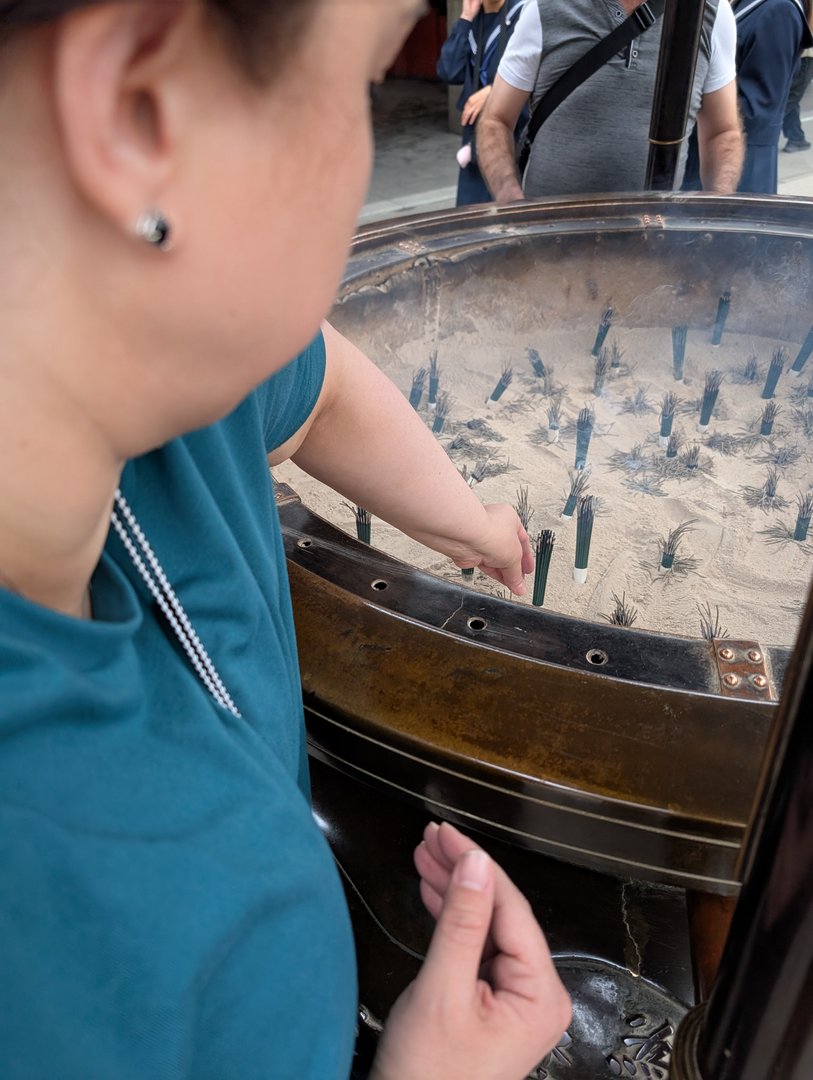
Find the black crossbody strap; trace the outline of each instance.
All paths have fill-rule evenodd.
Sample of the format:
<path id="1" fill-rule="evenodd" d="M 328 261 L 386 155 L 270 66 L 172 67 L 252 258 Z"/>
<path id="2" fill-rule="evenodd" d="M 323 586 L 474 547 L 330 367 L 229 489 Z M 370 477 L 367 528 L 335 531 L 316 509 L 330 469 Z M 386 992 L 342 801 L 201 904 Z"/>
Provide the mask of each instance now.
<path id="1" fill-rule="evenodd" d="M 623 51 L 630 43 L 655 24 L 663 12 L 666 0 L 650 0 L 642 4 L 619 26 L 599 42 L 565 72 L 548 90 L 535 107 L 530 118 L 519 160 L 520 175 L 525 171 L 532 144 L 541 126 L 562 102 L 615 55 Z"/>

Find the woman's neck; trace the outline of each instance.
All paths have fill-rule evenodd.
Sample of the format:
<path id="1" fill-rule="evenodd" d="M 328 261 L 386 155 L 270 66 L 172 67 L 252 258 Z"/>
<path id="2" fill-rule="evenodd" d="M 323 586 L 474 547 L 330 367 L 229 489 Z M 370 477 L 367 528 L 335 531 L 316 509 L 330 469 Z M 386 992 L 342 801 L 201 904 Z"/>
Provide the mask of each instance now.
<path id="1" fill-rule="evenodd" d="M 89 414 L 82 400 L 33 362 L 15 362 L 6 351 L 0 366 L 0 428 L 6 453 L 0 476 L 0 585 L 35 602 L 73 617 L 89 617 L 88 586 L 106 540 L 113 497 L 123 464 Z"/>

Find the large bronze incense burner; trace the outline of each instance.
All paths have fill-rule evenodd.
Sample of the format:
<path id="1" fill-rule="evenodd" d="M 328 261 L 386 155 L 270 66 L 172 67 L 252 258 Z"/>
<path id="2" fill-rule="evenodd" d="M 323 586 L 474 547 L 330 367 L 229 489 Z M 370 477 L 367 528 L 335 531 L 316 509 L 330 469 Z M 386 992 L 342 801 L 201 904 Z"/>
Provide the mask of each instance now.
<path id="1" fill-rule="evenodd" d="M 624 629 L 513 603 L 425 573 L 362 544 L 319 517 L 288 487 L 277 493 L 292 584 L 313 769 L 315 805 L 344 873 L 358 937 L 362 1003 L 381 1016 L 416 968 L 429 931 L 412 883 L 410 853 L 425 819 L 446 819 L 480 835 L 529 893 L 575 986 L 591 985 L 585 957 L 597 960 L 680 1003 L 671 1025 L 702 988 L 703 944 L 715 945 L 701 910 L 711 894 L 731 897 L 739 888 L 737 863 L 790 653 L 787 642 L 700 639 Z M 372 357 L 426 335 L 429 326 L 442 336 L 465 326 L 472 309 L 531 333 L 543 311 L 546 324 L 566 325 L 608 295 L 633 326 L 665 330 L 679 323 L 711 331 L 721 290 L 735 292 L 729 328 L 781 340 L 795 357 L 813 319 L 813 207 L 803 201 L 649 195 L 441 213 L 370 228 L 357 237 L 333 322 Z M 626 997 L 618 1005 L 618 1024 L 648 1009 Z M 695 981 L 690 970 L 688 915 L 695 918 Z M 553 1059 L 538 1076 L 560 1075 Z"/>

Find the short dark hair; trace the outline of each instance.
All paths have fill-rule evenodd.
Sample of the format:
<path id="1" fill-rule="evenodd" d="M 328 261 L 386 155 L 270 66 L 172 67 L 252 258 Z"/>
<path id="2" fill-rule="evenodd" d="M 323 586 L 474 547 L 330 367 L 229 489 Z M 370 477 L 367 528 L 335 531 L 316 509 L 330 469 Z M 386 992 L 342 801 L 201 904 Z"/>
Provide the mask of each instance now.
<path id="1" fill-rule="evenodd" d="M 306 33 L 310 16 L 319 0 L 202 0 L 213 22 L 248 75 L 257 81 L 269 79 L 292 53 Z M 76 10 L 108 0 L 0 0 L 0 43 L 17 29 L 54 21 Z"/>

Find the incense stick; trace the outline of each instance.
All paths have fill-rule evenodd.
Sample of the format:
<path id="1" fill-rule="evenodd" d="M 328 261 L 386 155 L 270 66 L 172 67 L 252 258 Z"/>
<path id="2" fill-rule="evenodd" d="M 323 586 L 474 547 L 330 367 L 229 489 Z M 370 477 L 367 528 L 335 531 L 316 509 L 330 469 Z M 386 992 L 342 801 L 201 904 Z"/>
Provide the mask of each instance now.
<path id="1" fill-rule="evenodd" d="M 444 392 L 439 395 L 435 404 L 435 410 L 432 431 L 436 434 L 440 434 L 443 430 L 451 408 L 451 399 L 448 393 Z"/>
<path id="2" fill-rule="evenodd" d="M 807 360 L 813 352 L 813 327 L 811 327 L 790 370 L 794 376 L 798 376 L 801 372 Z"/>
<path id="3" fill-rule="evenodd" d="M 797 495 L 797 517 L 795 525 L 793 539 L 802 543 L 807 540 L 811 519 L 813 512 L 813 494 L 808 493 L 806 496 Z"/>
<path id="4" fill-rule="evenodd" d="M 602 393 L 605 381 L 610 368 L 610 358 L 606 348 L 602 348 L 595 360 L 594 369 L 593 394 L 599 397 Z"/>
<path id="5" fill-rule="evenodd" d="M 665 449 L 668 447 L 671 434 L 672 436 L 673 423 L 678 400 L 675 394 L 671 392 L 667 392 L 662 399 L 661 408 L 659 440 L 660 447 Z"/>
<path id="6" fill-rule="evenodd" d="M 531 347 L 527 349 L 528 355 L 528 359 L 534 374 L 537 378 L 544 378 L 546 374 L 546 367 L 539 353 L 536 349 Z"/>
<path id="7" fill-rule="evenodd" d="M 547 409 L 548 422 L 547 435 L 547 441 L 550 443 L 555 443 L 559 441 L 560 433 L 561 411 L 561 403 L 555 400 Z"/>
<path id="8" fill-rule="evenodd" d="M 434 350 L 430 356 L 429 373 L 428 407 L 433 410 L 437 404 L 440 376 L 440 370 L 437 359 L 438 355 L 437 350 Z"/>
<path id="9" fill-rule="evenodd" d="M 591 354 L 594 358 L 598 356 L 603 346 L 613 321 L 614 309 L 608 304 L 603 310 L 601 314 L 600 321 L 593 348 Z"/>
<path id="10" fill-rule="evenodd" d="M 574 514 L 578 501 L 587 493 L 590 474 L 590 469 L 586 467 L 583 471 L 569 471 L 569 475 L 571 480 L 571 485 L 560 517 L 565 520 L 570 520 Z"/>
<path id="11" fill-rule="evenodd" d="M 664 574 L 669 572 L 674 568 L 675 559 L 683 539 L 687 533 L 691 531 L 697 519 L 688 519 L 671 530 L 661 541 L 661 558 L 659 566 L 659 573 Z"/>
<path id="12" fill-rule="evenodd" d="M 579 584 L 584 584 L 587 579 L 587 572 L 595 513 L 595 497 L 587 496 L 579 501 L 577 517 L 576 551 L 573 574 L 574 581 Z"/>
<path id="13" fill-rule="evenodd" d="M 723 378 L 723 373 L 715 369 L 708 373 L 705 382 L 705 386 L 701 406 L 698 431 L 702 433 L 707 430 L 716 404 L 719 391 Z"/>
<path id="14" fill-rule="evenodd" d="M 712 338 L 712 346 L 719 346 L 721 343 L 731 303 L 731 293 L 726 290 L 719 299 L 717 313 Z"/>
<path id="15" fill-rule="evenodd" d="M 538 537 L 536 545 L 536 563 L 532 603 L 539 608 L 544 604 L 544 600 L 555 539 L 555 533 L 550 530 L 542 530 Z"/>
<path id="16" fill-rule="evenodd" d="M 513 380 L 513 369 L 509 364 L 503 367 L 502 373 L 494 389 L 486 402 L 487 407 L 491 408 L 497 403 Z"/>
<path id="17" fill-rule="evenodd" d="M 760 418 L 760 436 L 768 436 L 772 434 L 775 420 L 782 408 L 774 401 L 770 401 L 765 405 Z"/>
<path id="18" fill-rule="evenodd" d="M 409 396 L 409 404 L 417 411 L 419 408 L 423 393 L 427 372 L 425 368 L 420 368 L 413 374 L 411 388 Z"/>
<path id="19" fill-rule="evenodd" d="M 371 542 L 371 532 L 372 514 L 368 511 L 358 506 L 353 506 L 354 517 L 355 516 L 357 536 L 359 540 L 369 545 Z"/>
<path id="20" fill-rule="evenodd" d="M 773 398 L 776 387 L 783 370 L 787 358 L 787 354 L 784 349 L 780 347 L 774 351 L 764 386 L 761 397 L 764 401 Z"/>
<path id="21" fill-rule="evenodd" d="M 594 426 L 594 415 L 592 409 L 588 407 L 583 407 L 580 412 L 577 421 L 577 443 L 575 461 L 576 470 L 583 470 L 587 465 L 589 448 Z"/>
<path id="22" fill-rule="evenodd" d="M 688 330 L 688 326 L 682 325 L 673 327 L 672 332 L 673 354 L 673 373 L 675 381 L 683 381 L 685 364 L 685 354 Z"/>

